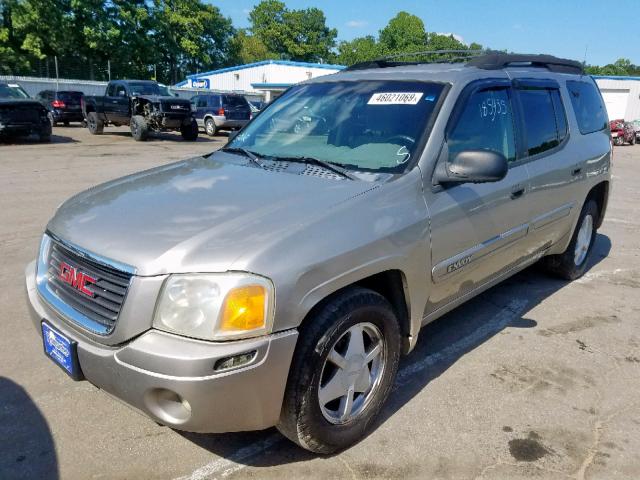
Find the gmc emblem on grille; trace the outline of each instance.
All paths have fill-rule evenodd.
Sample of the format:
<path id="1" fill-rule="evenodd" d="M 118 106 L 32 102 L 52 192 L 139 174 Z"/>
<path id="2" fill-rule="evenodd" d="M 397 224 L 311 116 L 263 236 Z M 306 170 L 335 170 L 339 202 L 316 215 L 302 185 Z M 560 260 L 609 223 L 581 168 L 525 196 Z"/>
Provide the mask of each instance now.
<path id="1" fill-rule="evenodd" d="M 59 278 L 63 281 L 87 296 L 94 297 L 94 294 L 85 286 L 88 284 L 96 284 L 96 279 L 87 274 L 80 271 L 76 268 L 63 261 L 59 264 Z"/>

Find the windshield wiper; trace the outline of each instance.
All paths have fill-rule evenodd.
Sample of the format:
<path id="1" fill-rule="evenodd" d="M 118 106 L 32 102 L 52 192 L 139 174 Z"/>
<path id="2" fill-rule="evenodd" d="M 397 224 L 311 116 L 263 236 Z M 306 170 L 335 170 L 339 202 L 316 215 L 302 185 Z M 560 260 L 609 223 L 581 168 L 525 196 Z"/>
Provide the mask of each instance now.
<path id="1" fill-rule="evenodd" d="M 254 152 L 241 147 L 226 147 L 221 149 L 221 151 L 232 153 L 240 153 L 242 154 L 251 160 L 251 162 L 257 165 L 262 169 L 266 169 L 263 163 Z"/>
<path id="2" fill-rule="evenodd" d="M 300 163 L 314 164 L 338 174 L 343 177 L 352 180 L 357 180 L 357 178 L 348 172 L 343 168 L 332 162 L 330 162 L 313 157 L 305 156 L 296 156 L 292 157 L 280 156 L 275 156 L 274 159 L 281 161 L 299 162 Z"/>

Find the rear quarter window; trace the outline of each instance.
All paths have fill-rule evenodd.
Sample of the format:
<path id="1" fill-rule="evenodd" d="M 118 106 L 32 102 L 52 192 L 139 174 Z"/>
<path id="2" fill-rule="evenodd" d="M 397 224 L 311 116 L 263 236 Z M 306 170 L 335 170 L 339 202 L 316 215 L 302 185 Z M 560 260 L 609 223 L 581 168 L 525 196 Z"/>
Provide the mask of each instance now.
<path id="1" fill-rule="evenodd" d="M 567 88 L 569 92 L 573 109 L 575 113 L 579 129 L 581 134 L 587 134 L 602 130 L 607 128 L 608 118 L 601 96 L 596 87 L 592 82 L 580 81 L 567 81 Z"/>
<path id="2" fill-rule="evenodd" d="M 236 96 L 226 95 L 223 97 L 224 101 L 223 103 L 227 106 L 232 107 L 244 106 L 248 107 L 248 103 L 246 99 L 245 98 L 241 96 Z"/>

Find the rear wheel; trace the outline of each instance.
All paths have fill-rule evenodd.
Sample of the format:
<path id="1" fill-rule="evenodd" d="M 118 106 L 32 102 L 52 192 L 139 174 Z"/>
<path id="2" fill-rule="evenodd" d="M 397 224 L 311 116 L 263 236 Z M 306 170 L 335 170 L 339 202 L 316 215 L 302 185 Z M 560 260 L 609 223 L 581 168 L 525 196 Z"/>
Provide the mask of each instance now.
<path id="1" fill-rule="evenodd" d="M 196 141 L 198 137 L 199 132 L 199 128 L 195 119 L 192 119 L 191 122 L 185 125 L 182 125 L 180 130 L 183 139 L 187 141 Z"/>
<path id="2" fill-rule="evenodd" d="M 309 451 L 327 454 L 348 447 L 361 439 L 381 409 L 393 385 L 399 362 L 401 338 L 398 321 L 392 307 L 385 298 L 373 291 L 361 288 L 352 288 L 340 294 L 322 306 L 305 324 L 301 330 L 290 372 L 278 429 L 291 440 Z"/>
<path id="3" fill-rule="evenodd" d="M 96 135 L 102 134 L 104 127 L 104 123 L 98 116 L 96 112 L 88 112 L 86 119 L 87 127 L 91 134 Z"/>
<path id="4" fill-rule="evenodd" d="M 213 119 L 211 118 L 207 118 L 205 122 L 205 130 L 208 136 L 215 136 L 218 132 L 217 128 Z"/>
<path id="5" fill-rule="evenodd" d="M 588 200 L 584 205 L 570 243 L 566 250 L 562 254 L 545 257 L 542 261 L 544 267 L 551 273 L 567 280 L 575 280 L 583 275 L 589 262 L 596 234 L 596 226 L 599 216 L 599 210 L 595 200 Z"/>
<path id="6" fill-rule="evenodd" d="M 145 141 L 148 137 L 149 129 L 146 120 L 143 116 L 139 115 L 134 115 L 131 119 L 130 123 L 130 127 L 131 133 L 133 137 L 136 141 Z"/>

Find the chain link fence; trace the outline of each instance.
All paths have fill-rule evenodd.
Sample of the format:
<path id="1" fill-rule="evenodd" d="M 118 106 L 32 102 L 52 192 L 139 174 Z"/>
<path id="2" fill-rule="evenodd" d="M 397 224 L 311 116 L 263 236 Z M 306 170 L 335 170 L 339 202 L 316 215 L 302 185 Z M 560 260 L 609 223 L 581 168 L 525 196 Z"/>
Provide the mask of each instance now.
<path id="1" fill-rule="evenodd" d="M 72 57 L 54 57 L 32 60 L 29 65 L 8 67 L 0 62 L 0 75 L 22 77 L 55 78 L 62 78 L 104 82 L 130 76 L 129 69 L 126 73 L 117 62 L 98 60 L 89 60 Z M 137 72 L 136 77 L 142 79 L 153 79 L 158 78 L 158 68 L 154 65 L 148 65 Z"/>

